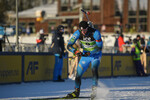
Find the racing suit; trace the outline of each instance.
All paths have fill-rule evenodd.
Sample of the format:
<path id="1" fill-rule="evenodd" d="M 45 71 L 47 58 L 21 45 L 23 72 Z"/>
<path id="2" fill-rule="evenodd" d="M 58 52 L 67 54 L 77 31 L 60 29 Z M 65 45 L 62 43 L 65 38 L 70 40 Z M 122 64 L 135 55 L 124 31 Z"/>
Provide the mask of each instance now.
<path id="1" fill-rule="evenodd" d="M 77 51 L 74 47 L 73 49 L 73 44 L 79 39 L 81 47 L 82 49 L 83 47 L 83 50 L 81 58 L 77 67 L 77 72 L 75 80 L 75 88 L 80 88 L 81 82 L 81 78 L 84 72 L 86 71 L 90 64 L 91 62 L 91 66 L 93 77 L 93 86 L 97 86 L 98 76 L 98 69 L 100 62 L 101 56 L 102 58 L 102 53 L 101 51 L 103 46 L 103 42 L 101 38 L 101 35 L 99 31 L 93 28 L 89 27 L 87 31 L 86 35 L 83 35 L 80 30 L 75 31 L 69 41 L 67 45 L 67 49 L 73 53 L 75 53 Z"/>

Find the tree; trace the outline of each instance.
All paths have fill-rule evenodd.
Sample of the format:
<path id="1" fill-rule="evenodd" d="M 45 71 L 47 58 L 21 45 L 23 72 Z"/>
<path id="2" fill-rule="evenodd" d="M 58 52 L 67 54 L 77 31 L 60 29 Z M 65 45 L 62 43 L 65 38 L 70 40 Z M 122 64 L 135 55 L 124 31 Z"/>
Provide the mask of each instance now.
<path id="1" fill-rule="evenodd" d="M 0 8 L 1 6 L 0 13 L 0 22 L 1 24 L 5 24 L 7 16 L 6 15 L 6 11 L 7 13 L 8 5 L 7 7 L 8 3 L 7 0 L 0 0 Z"/>

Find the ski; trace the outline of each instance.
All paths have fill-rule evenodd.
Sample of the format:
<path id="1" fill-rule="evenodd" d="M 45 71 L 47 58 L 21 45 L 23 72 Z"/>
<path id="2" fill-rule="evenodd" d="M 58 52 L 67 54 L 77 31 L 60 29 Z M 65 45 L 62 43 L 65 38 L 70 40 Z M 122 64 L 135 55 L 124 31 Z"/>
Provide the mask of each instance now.
<path id="1" fill-rule="evenodd" d="M 31 99 L 34 100 L 70 100 L 68 99 L 75 100 L 92 100 L 90 96 L 80 96 L 82 97 L 73 98 L 61 97 L 56 97 L 48 98 L 44 98 L 42 99 L 43 98 L 37 99 Z"/>
<path id="2" fill-rule="evenodd" d="M 57 98 L 54 100 L 60 100 L 58 99 L 65 100 L 71 99 L 73 100 L 84 99 L 82 100 L 86 99 L 84 100 L 90 100 L 91 97 L 83 97 L 71 98 L 63 97 L 59 97 L 61 98 Z M 53 97 L 52 99 L 54 99 Z M 50 97 L 50 99 L 51 99 L 51 98 Z"/>

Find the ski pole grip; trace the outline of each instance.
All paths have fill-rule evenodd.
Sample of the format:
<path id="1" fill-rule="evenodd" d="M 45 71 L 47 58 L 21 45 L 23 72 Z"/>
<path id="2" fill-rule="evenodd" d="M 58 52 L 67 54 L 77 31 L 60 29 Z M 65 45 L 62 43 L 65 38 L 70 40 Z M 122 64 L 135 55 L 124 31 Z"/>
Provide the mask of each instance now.
<path id="1" fill-rule="evenodd" d="M 86 14 L 87 12 L 83 9 L 81 9 L 82 12 Z"/>

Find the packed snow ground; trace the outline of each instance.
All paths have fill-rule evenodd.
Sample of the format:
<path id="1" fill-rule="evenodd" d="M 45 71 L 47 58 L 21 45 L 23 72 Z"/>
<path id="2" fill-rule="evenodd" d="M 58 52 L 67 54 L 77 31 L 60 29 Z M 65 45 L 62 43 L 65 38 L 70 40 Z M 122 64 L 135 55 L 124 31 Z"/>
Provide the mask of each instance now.
<path id="1" fill-rule="evenodd" d="M 99 87 L 97 91 L 97 95 L 98 95 L 96 100 L 150 100 L 150 76 L 146 77 L 127 77 L 107 78 L 100 78 L 99 81 Z M 0 85 L 0 99 L 3 100 L 26 100 L 44 98 L 48 98 L 65 96 L 66 94 L 71 92 L 74 91 L 74 81 L 69 79 L 66 79 L 65 82 L 55 82 L 51 81 L 41 82 L 33 82 L 17 84 L 12 84 Z M 90 96 L 92 83 L 92 79 L 91 78 L 89 79 L 82 79 L 81 91 L 80 96 Z"/>

